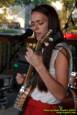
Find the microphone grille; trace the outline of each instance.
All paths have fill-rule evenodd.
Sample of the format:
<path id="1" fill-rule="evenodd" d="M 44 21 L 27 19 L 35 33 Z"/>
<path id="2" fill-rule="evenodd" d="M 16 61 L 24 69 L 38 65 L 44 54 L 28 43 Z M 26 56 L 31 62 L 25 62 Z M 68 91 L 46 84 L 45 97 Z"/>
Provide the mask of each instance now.
<path id="1" fill-rule="evenodd" d="M 33 31 L 29 28 L 27 28 L 25 32 L 25 33 L 27 36 L 31 36 L 33 33 Z"/>

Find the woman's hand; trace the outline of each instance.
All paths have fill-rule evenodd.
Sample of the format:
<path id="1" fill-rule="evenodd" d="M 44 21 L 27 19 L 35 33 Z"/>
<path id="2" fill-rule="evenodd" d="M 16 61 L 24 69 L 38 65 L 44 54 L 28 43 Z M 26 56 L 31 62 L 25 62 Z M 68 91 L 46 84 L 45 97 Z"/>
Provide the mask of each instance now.
<path id="1" fill-rule="evenodd" d="M 16 80 L 18 84 L 23 84 L 25 79 L 26 82 L 26 75 L 24 74 L 17 73 L 16 76 Z"/>
<path id="2" fill-rule="evenodd" d="M 30 48 L 27 48 L 27 51 L 25 57 L 28 62 L 29 63 L 36 69 L 38 67 L 42 64 L 43 64 L 42 56 L 36 53 L 37 52 L 32 52 L 34 51 Z"/>

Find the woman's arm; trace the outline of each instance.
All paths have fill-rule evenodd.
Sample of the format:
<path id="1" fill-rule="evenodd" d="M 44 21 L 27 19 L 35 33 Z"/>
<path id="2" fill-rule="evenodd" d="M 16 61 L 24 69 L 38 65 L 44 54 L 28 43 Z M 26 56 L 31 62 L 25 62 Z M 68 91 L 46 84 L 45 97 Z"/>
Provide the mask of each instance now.
<path id="1" fill-rule="evenodd" d="M 44 65 L 42 59 L 42 57 L 33 52 L 29 47 L 28 50 L 28 51 L 25 57 L 26 57 L 26 59 L 36 70 L 47 87 L 50 92 L 57 98 L 61 100 L 62 99 L 63 99 L 66 93 L 66 91 L 68 83 L 68 73 L 69 63 L 67 58 L 64 54 L 63 56 L 63 53 L 59 52 L 57 58 L 55 62 L 56 79 L 53 78 L 51 74 L 50 76 L 50 74 Z M 62 49 L 65 54 L 66 54 L 66 51 L 63 49 Z"/>

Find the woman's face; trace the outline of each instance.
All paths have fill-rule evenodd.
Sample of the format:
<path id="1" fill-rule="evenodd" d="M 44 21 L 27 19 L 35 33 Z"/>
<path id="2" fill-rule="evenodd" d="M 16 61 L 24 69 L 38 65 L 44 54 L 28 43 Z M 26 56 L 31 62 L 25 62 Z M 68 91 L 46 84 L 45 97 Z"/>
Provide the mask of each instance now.
<path id="1" fill-rule="evenodd" d="M 48 17 L 45 15 L 39 12 L 33 12 L 31 16 L 31 27 L 35 34 L 36 39 L 39 40 L 43 38 L 48 31 Z"/>

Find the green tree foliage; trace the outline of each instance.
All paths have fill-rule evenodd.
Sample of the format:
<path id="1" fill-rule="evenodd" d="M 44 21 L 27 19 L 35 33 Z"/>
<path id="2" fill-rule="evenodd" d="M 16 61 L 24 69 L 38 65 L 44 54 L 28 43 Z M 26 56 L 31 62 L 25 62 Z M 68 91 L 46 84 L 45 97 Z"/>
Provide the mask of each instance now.
<path id="1" fill-rule="evenodd" d="M 21 4 L 22 4 L 22 3 L 26 5 L 27 4 L 32 3 L 36 5 L 36 4 L 45 3 L 50 3 L 52 1 L 58 1 L 56 0 L 0 0 L 0 7 L 5 6 L 9 6 L 9 5 L 14 3 Z M 62 0 L 67 8 L 70 7 L 71 4 L 69 3 L 72 3 L 76 0 Z M 69 6 L 69 4 L 70 4 L 70 5 Z"/>
<path id="2" fill-rule="evenodd" d="M 16 1 L 14 0 L 0 0 L 0 7 L 7 6 L 8 6 L 14 3 Z"/>
<path id="3" fill-rule="evenodd" d="M 26 4 L 24 5 L 32 3 L 36 5 L 36 4 L 45 3 L 50 3 L 52 1 L 56 1 L 54 0 L 0 0 L 0 7 L 12 5 L 10 4 Z"/>
<path id="4" fill-rule="evenodd" d="M 33 4 L 37 5 L 38 4 L 46 3 L 50 3 L 52 1 L 50 0 L 32 0 Z"/>
<path id="5" fill-rule="evenodd" d="M 69 11 L 70 7 L 71 9 L 73 5 L 75 1 L 75 0 L 62 0 L 67 10 L 68 9 Z"/>
<path id="6" fill-rule="evenodd" d="M 22 4 L 22 3 L 26 5 L 26 4 L 33 3 L 34 5 L 42 3 L 49 3 L 53 0 L 16 0 L 16 3 L 21 4 Z"/>

